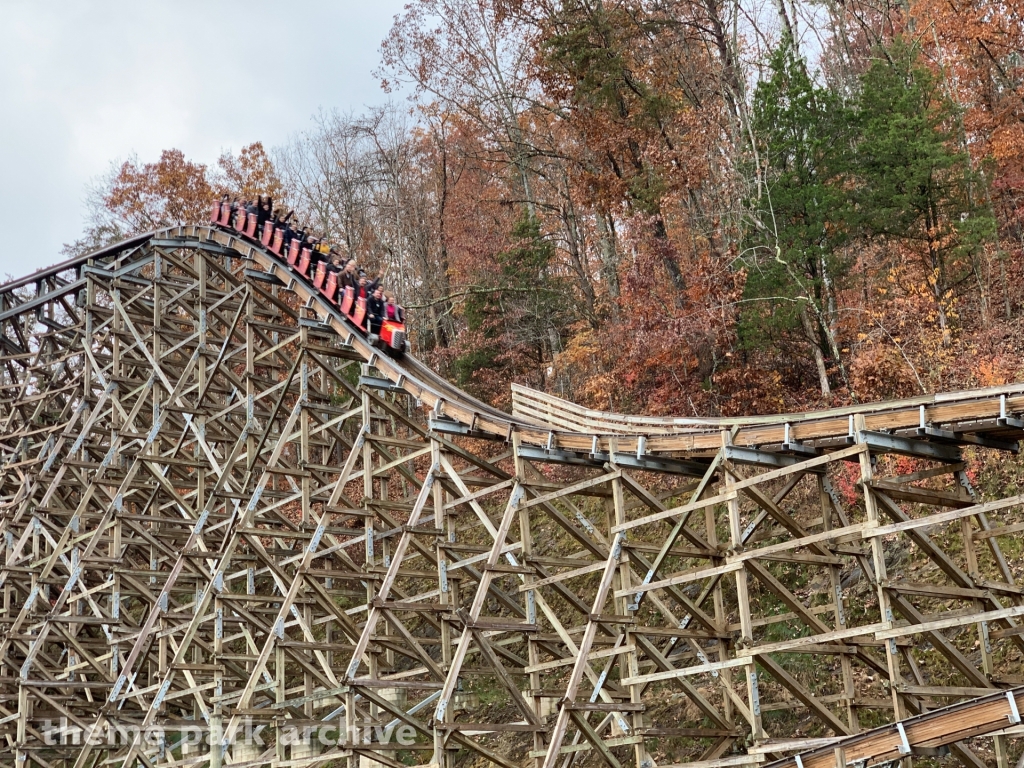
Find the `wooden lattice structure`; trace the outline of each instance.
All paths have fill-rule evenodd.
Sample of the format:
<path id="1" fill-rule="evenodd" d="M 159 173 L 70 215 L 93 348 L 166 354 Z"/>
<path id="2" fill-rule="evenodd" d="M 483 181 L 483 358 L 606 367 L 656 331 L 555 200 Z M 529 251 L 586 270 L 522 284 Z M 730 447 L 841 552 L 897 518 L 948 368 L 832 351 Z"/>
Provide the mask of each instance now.
<path id="1" fill-rule="evenodd" d="M 517 387 L 513 417 L 473 400 L 408 356 L 400 362 L 380 355 L 274 254 L 219 227 L 180 227 L 146 235 L 0 287 L 0 582 L 0 765 L 20 766 L 393 766 L 490 761 L 506 768 L 692 764 L 696 766 L 867 764 L 948 750 L 961 764 L 1010 766 L 1020 754 L 1021 656 L 1024 646 L 1020 495 L 980 502 L 969 480 L 963 451 L 1015 454 L 1024 424 L 1024 385 L 802 415 L 730 420 L 647 419 L 594 412 Z"/>

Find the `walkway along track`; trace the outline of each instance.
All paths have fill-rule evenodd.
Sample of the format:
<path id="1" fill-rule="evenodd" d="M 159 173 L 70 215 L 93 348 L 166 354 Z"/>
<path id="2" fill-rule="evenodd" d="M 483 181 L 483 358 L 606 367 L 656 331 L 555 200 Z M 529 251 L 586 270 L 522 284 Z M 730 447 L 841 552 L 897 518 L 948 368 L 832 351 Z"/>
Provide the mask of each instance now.
<path id="1" fill-rule="evenodd" d="M 192 225 L 150 233 L 0 287 L 0 589 L 0 764 L 312 766 L 339 759 L 355 765 L 453 764 L 475 756 L 504 766 L 753 765 L 776 759 L 797 765 L 870 764 L 948 746 L 962 764 L 1009 766 L 1018 753 L 1023 614 L 1020 496 L 978 502 L 962 451 L 1014 453 L 1024 428 L 1024 384 L 805 414 L 735 419 L 663 419 L 596 412 L 517 386 L 512 417 L 474 400 L 409 356 L 398 362 L 378 353 L 276 256 L 222 228 Z M 411 742 L 396 743 L 393 726 L 407 726 Z M 255 723 L 267 743 L 243 738 Z M 189 743 L 197 728 L 213 745 Z"/>

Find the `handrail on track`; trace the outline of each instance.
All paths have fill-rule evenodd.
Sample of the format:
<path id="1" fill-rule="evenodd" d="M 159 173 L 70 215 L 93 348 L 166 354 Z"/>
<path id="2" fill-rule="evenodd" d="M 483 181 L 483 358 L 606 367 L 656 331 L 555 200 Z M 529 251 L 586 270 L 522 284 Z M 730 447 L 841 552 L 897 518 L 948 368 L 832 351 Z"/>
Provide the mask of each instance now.
<path id="1" fill-rule="evenodd" d="M 911 398 L 865 403 L 812 411 L 736 417 L 673 417 L 639 416 L 587 408 L 550 394 L 515 383 L 511 384 L 513 396 L 513 415 L 517 415 L 517 409 L 525 415 L 540 407 L 549 407 L 564 414 L 571 412 L 581 419 L 599 420 L 609 431 L 619 432 L 619 425 L 657 429 L 683 431 L 718 430 L 739 426 L 776 425 L 782 423 L 796 425 L 804 422 L 848 417 L 859 414 L 875 414 L 954 402 L 960 403 L 975 400 L 982 400 L 994 397 L 1024 395 L 1024 382 L 977 389 L 919 395 Z"/>

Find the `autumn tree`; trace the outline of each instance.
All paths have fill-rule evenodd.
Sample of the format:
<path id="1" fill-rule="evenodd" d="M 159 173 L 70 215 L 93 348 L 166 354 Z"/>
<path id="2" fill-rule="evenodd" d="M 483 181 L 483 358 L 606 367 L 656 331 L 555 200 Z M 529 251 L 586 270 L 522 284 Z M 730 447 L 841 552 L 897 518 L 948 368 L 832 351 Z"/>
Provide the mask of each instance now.
<path id="1" fill-rule="evenodd" d="M 489 141 L 481 148 L 494 150 L 512 170 L 518 187 L 516 197 L 535 216 L 532 159 L 535 152 L 522 118 L 532 105 L 538 92 L 529 66 L 533 55 L 531 32 L 526 20 L 516 12 L 518 4 L 501 0 L 413 0 L 395 19 L 395 23 L 381 47 L 383 65 L 379 73 L 386 91 L 399 84 L 412 86 L 415 98 L 424 103 L 436 102 L 442 109 L 470 121 Z"/>
<path id="2" fill-rule="evenodd" d="M 261 194 L 281 194 L 282 187 L 274 169 L 261 144 L 257 143 L 244 147 L 237 158 L 229 153 L 223 154 L 218 162 L 220 174 L 211 173 L 207 165 L 188 160 L 181 150 L 164 150 L 156 162 L 142 163 L 135 157 L 113 166 L 108 174 L 91 184 L 87 191 L 88 228 L 83 238 L 64 247 L 66 255 L 79 255 L 132 235 L 177 224 L 197 224 L 208 220 L 211 202 L 217 196 L 227 194 L 245 199 Z"/>
<path id="3" fill-rule="evenodd" d="M 210 183 L 205 165 L 188 161 L 180 150 L 163 150 L 158 162 L 142 163 L 135 157 L 113 166 L 108 174 L 91 185 L 87 192 L 89 226 L 83 238 L 64 247 L 65 255 L 78 255 L 131 235 L 178 223 L 199 223 L 207 218 L 214 190 Z"/>
<path id="4" fill-rule="evenodd" d="M 538 222 L 525 214 L 514 224 L 508 249 L 495 255 L 496 268 L 487 283 L 468 292 L 464 312 L 468 329 L 479 333 L 484 343 L 456 360 L 453 367 L 461 383 L 470 382 L 476 371 L 499 365 L 509 374 L 528 373 L 533 384 L 544 384 L 543 368 L 561 348 L 571 312 L 570 296 L 564 281 L 551 271 L 555 248 L 541 233 Z M 527 358 L 525 371 L 515 364 L 516 358 Z"/>
<path id="5" fill-rule="evenodd" d="M 359 128 L 360 116 L 336 112 L 316 116 L 313 130 L 306 131 L 294 141 L 278 150 L 275 160 L 300 216 L 328 241 L 341 244 L 354 256 L 363 255 L 363 239 L 368 230 L 367 216 L 370 181 L 367 177 L 365 138 Z"/>
<path id="6" fill-rule="evenodd" d="M 581 165 L 591 184 L 612 201 L 624 203 L 631 212 L 647 219 L 652 247 L 660 253 L 662 266 L 679 293 L 685 290 L 685 278 L 667 232 L 664 198 L 684 175 L 681 156 L 686 132 L 687 95 L 677 82 L 663 79 L 654 50 L 662 24 L 639 7 L 629 8 L 624 3 L 594 4 L 574 0 L 548 5 L 541 54 L 545 70 L 543 77 L 548 92 L 561 103 L 578 131 L 585 131 L 579 143 L 591 149 Z M 684 167 L 699 173 L 699 165 L 688 164 Z"/>
<path id="7" fill-rule="evenodd" d="M 218 191 L 223 190 L 244 200 L 255 200 L 260 197 L 269 196 L 277 206 L 287 204 L 285 188 L 271 159 L 260 142 L 256 142 L 242 148 L 237 156 L 229 152 L 224 152 L 218 160 L 218 171 L 212 182 Z"/>
<path id="8" fill-rule="evenodd" d="M 385 105 L 361 115 L 337 113 L 319 115 L 314 128 L 276 152 L 277 163 L 301 219 L 309 222 L 315 231 L 368 269 L 385 272 L 389 289 L 396 292 L 407 307 L 418 309 L 409 316 L 416 343 L 424 351 L 448 346 L 455 334 L 451 303 L 446 299 L 451 291 L 444 223 L 454 181 L 450 158 L 451 142 L 446 119 L 415 125 L 397 105 Z"/>
<path id="9" fill-rule="evenodd" d="M 936 68 L 949 97 L 960 106 L 960 146 L 971 154 L 974 171 L 986 177 L 991 198 L 991 215 L 996 216 L 999 229 L 999 269 L 1004 297 L 1004 313 L 1007 318 L 1012 314 L 1011 302 L 1015 280 L 1007 278 L 1007 270 L 1019 275 L 1020 256 L 1024 251 L 1024 6 L 1019 2 L 995 3 L 985 0 L 951 3 L 934 0 L 915 0 L 909 7 L 910 17 L 921 27 L 930 30 L 918 40 L 925 56 Z"/>
<path id="10" fill-rule="evenodd" d="M 134 233 L 179 223 L 199 223 L 207 218 L 214 190 L 208 178 L 206 165 L 188 161 L 180 150 L 164 150 L 156 163 L 141 163 L 135 158 L 124 162 L 113 177 L 103 199 L 104 206 L 115 220 L 123 225 L 127 232 Z"/>

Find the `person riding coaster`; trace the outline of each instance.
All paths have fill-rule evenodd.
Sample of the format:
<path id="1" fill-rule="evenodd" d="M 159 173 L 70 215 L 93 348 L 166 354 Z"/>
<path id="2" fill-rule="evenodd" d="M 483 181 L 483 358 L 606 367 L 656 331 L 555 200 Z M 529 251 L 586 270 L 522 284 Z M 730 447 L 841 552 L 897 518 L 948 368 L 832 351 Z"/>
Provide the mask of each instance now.
<path id="1" fill-rule="evenodd" d="M 338 307 L 345 316 L 362 331 L 366 332 L 370 344 L 381 349 L 396 358 L 402 358 L 408 347 L 404 322 L 400 312 L 391 317 L 387 315 L 386 303 L 384 307 L 384 314 L 375 316 L 368 314 L 368 299 L 364 296 L 357 296 L 355 287 L 348 285 L 340 292 Z"/>
<path id="2" fill-rule="evenodd" d="M 355 258 L 343 259 L 325 243 L 299 229 L 292 229 L 288 224 L 293 212 L 282 218 L 274 214 L 270 198 L 260 197 L 256 203 L 239 202 L 226 195 L 211 204 L 210 223 L 227 228 L 255 240 L 277 255 L 285 259 L 289 267 L 311 282 L 328 302 L 338 307 L 344 316 L 366 335 L 370 344 L 399 359 L 408 350 L 403 309 L 395 303 L 393 295 L 384 293 L 380 287 L 383 273 L 371 279 L 365 271 L 357 268 Z"/>
<path id="3" fill-rule="evenodd" d="M 385 314 L 385 304 L 382 290 L 378 287 L 373 289 L 371 296 L 367 299 L 367 319 L 368 323 L 367 328 L 371 343 L 374 343 L 379 337 L 381 327 Z"/>

